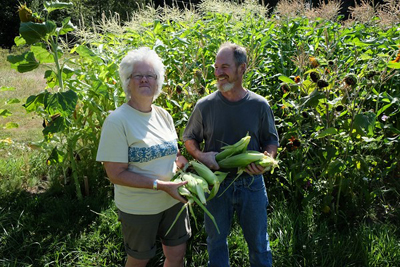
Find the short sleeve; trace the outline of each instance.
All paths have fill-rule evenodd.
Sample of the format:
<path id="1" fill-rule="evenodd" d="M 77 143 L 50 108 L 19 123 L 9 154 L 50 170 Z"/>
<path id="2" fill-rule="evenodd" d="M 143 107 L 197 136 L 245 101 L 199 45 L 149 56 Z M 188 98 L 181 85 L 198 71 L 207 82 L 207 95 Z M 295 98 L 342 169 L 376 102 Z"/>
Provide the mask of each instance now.
<path id="1" fill-rule="evenodd" d="M 104 162 L 104 161 L 113 162 L 128 163 L 128 146 L 126 134 L 123 127 L 122 123 L 116 123 L 107 118 L 104 123 L 102 129 L 96 160 Z"/>
<path id="2" fill-rule="evenodd" d="M 268 104 L 261 123 L 263 127 L 262 126 L 261 133 L 261 143 L 262 147 L 264 147 L 268 145 L 274 145 L 279 146 L 279 139 L 278 134 L 276 129 L 274 116 L 272 110 Z"/>
<path id="3" fill-rule="evenodd" d="M 198 107 L 198 105 L 196 105 L 190 117 L 186 127 L 183 134 L 183 140 L 184 142 L 188 140 L 196 140 L 200 144 L 203 140 L 203 131 L 204 131 L 203 127 L 202 116 L 200 111 Z"/>

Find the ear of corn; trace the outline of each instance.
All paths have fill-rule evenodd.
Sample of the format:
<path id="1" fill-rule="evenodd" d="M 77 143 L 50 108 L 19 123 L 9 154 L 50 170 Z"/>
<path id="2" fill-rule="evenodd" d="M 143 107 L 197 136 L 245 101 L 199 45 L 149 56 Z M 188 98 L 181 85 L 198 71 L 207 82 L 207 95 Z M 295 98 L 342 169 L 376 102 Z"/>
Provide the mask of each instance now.
<path id="1" fill-rule="evenodd" d="M 256 151 L 247 151 L 240 154 L 226 158 L 220 161 L 218 161 L 219 166 L 222 168 L 233 168 L 244 167 L 250 164 L 250 163 L 259 161 L 266 157 L 263 153 Z"/>
<path id="2" fill-rule="evenodd" d="M 219 153 L 217 154 L 215 158 L 216 158 L 217 162 L 226 158 L 230 157 L 234 155 L 239 154 L 246 151 L 251 138 L 247 133 L 245 137 L 244 137 L 234 144 L 232 145 L 228 145 L 221 148 L 222 149 L 224 149 Z"/>
<path id="3" fill-rule="evenodd" d="M 260 160 L 256 162 L 255 163 L 255 164 L 260 165 L 265 168 L 266 168 L 266 171 L 269 171 L 275 168 L 275 167 L 279 167 L 278 165 L 278 161 L 271 157 L 267 156 L 265 156 Z"/>
<path id="4" fill-rule="evenodd" d="M 187 185 L 187 189 L 192 193 L 193 193 L 199 197 L 200 201 L 204 204 L 206 203 L 205 193 L 205 189 L 208 190 L 208 185 L 206 181 L 204 179 L 200 178 L 196 175 L 189 173 L 183 173 L 181 177 L 183 178 L 181 179 L 188 181 Z"/>
<path id="5" fill-rule="evenodd" d="M 195 170 L 199 176 L 200 176 L 207 181 L 209 185 L 213 185 L 218 181 L 218 177 L 205 165 L 202 163 L 195 161 L 191 161 L 190 164 Z"/>
<path id="6" fill-rule="evenodd" d="M 218 226 L 213 216 L 207 209 L 204 204 L 206 203 L 205 195 L 205 191 L 210 193 L 208 186 L 208 182 L 204 179 L 196 174 L 183 172 L 182 171 L 173 177 L 173 181 L 178 183 L 184 181 L 188 181 L 188 183 L 178 188 L 178 191 L 180 194 L 188 199 L 188 201 L 181 209 L 172 224 L 168 229 L 166 234 L 168 234 L 173 227 L 176 222 L 183 211 L 184 211 L 187 206 L 192 216 L 195 221 L 196 228 L 198 228 L 197 223 L 196 217 L 192 207 L 193 203 L 197 203 L 200 207 L 210 218 L 214 224 L 219 234 L 220 232 Z M 219 189 L 219 181 L 216 177 L 216 183 Z M 219 175 L 225 175 L 221 171 Z"/>
<path id="7" fill-rule="evenodd" d="M 257 151 L 246 151 L 246 152 L 224 159 L 218 162 L 219 166 L 223 168 L 238 168 L 237 175 L 226 189 L 220 194 L 222 195 L 234 182 L 246 169 L 249 164 L 254 163 L 257 165 L 260 165 L 265 168 L 265 171 L 270 171 L 277 167 L 278 167 L 278 161 L 273 158 L 262 153 Z"/>

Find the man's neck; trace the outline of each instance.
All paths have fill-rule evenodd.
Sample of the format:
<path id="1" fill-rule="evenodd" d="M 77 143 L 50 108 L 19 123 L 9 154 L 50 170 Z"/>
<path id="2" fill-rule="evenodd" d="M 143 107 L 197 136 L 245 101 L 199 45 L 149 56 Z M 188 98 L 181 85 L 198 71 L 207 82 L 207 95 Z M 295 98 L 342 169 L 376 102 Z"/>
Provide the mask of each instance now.
<path id="1" fill-rule="evenodd" d="M 229 101 L 231 102 L 235 102 L 239 101 L 244 98 L 247 92 L 247 89 L 246 89 L 241 86 L 237 88 L 235 88 L 235 87 L 228 91 L 224 92 L 220 91 L 225 98 Z"/>

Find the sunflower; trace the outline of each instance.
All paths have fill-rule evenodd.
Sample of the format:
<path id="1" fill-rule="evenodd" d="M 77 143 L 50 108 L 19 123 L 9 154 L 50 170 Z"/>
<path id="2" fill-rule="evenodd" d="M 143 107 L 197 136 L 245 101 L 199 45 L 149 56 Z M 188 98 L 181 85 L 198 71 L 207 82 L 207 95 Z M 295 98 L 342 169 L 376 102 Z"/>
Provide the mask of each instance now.
<path id="1" fill-rule="evenodd" d="M 400 45 L 398 45 L 399 49 L 398 53 L 395 59 L 396 60 L 391 61 L 392 63 L 396 63 L 400 62 Z"/>
<path id="2" fill-rule="evenodd" d="M 318 60 L 314 57 L 310 56 L 312 57 L 309 57 L 309 61 L 312 66 L 313 67 L 315 68 L 319 66 L 319 64 Z"/>
<path id="3" fill-rule="evenodd" d="M 27 22 L 42 23 L 43 21 L 42 19 L 38 18 L 33 15 L 32 10 L 27 7 L 26 4 L 20 4 L 18 7 L 18 11 L 19 17 L 21 22 Z"/>

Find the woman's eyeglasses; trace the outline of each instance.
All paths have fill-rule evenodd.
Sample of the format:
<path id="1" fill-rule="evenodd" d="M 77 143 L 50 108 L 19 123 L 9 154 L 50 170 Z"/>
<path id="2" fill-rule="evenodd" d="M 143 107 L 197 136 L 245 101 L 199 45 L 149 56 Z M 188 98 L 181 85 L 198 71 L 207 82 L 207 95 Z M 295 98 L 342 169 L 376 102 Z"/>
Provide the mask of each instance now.
<path id="1" fill-rule="evenodd" d="M 144 77 L 148 80 L 155 80 L 157 79 L 157 75 L 153 74 L 148 74 L 144 75 L 140 74 L 134 74 L 133 76 L 133 74 L 128 78 L 133 78 L 134 80 L 141 81 L 143 78 Z"/>

